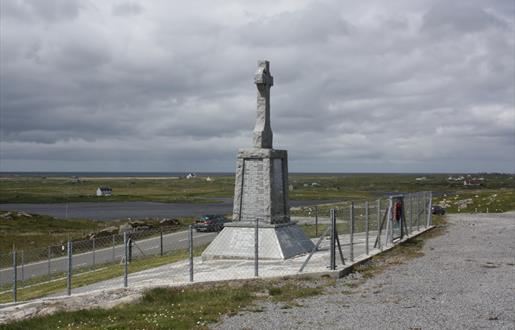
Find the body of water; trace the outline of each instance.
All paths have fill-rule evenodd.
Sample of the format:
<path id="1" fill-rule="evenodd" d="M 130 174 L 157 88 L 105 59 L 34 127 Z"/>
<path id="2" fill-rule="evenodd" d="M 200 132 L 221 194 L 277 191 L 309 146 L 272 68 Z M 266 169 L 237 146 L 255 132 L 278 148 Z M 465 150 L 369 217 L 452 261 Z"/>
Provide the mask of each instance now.
<path id="1" fill-rule="evenodd" d="M 185 216 L 198 216 L 206 214 L 231 214 L 233 210 L 233 203 L 232 199 L 226 198 L 220 198 L 220 203 L 204 203 L 200 204 L 178 203 L 134 202 L 104 202 L 58 203 L 32 203 L 0 204 L 0 210 L 7 211 L 14 211 L 48 215 L 58 218 L 67 219 L 85 219 L 106 220 L 125 219 L 130 218 L 134 219 L 149 218 L 169 218 Z M 290 201 L 290 207 L 303 206 L 309 206 L 324 203 L 332 202 L 333 201 L 307 200 L 301 201 Z"/>

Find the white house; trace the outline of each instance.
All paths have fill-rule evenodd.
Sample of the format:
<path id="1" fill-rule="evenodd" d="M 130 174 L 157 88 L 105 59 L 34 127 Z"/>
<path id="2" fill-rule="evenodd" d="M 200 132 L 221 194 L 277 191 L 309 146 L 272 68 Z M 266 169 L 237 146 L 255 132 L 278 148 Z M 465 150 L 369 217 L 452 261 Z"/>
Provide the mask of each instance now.
<path id="1" fill-rule="evenodd" d="M 106 186 L 101 186 L 103 187 L 98 187 L 96 193 L 97 196 L 112 196 L 112 190 L 111 188 Z"/>

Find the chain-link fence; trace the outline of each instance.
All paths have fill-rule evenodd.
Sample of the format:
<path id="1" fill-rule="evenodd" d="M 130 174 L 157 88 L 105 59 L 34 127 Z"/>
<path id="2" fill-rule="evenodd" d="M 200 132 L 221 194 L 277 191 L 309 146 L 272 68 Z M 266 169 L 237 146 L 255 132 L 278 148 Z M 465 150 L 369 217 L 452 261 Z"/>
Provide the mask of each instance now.
<path id="1" fill-rule="evenodd" d="M 292 209 L 292 222 L 272 225 L 260 219 L 246 223 L 227 223 L 223 231 L 204 232 L 196 231 L 194 225 L 185 231 L 178 231 L 173 227 L 149 228 L 108 235 L 92 237 L 88 240 L 72 241 L 45 249 L 17 250 L 0 256 L 0 303 L 54 295 L 70 294 L 110 288 L 161 284 L 170 285 L 181 283 L 264 277 L 277 277 L 312 272 L 324 272 L 338 269 L 367 257 L 402 241 L 407 237 L 420 232 L 431 226 L 431 193 L 422 192 L 401 195 L 370 201 L 351 201 L 300 209 Z"/>

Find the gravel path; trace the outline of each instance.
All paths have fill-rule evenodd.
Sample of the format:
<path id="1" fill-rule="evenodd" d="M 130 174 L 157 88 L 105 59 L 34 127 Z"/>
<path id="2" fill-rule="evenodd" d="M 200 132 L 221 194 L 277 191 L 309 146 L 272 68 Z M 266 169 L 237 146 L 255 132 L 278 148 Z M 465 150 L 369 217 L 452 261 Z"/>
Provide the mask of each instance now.
<path id="1" fill-rule="evenodd" d="M 213 327 L 220 329 L 444 329 L 515 329 L 515 212 L 500 214 L 469 214 L 451 215 L 447 217 L 449 224 L 446 234 L 427 241 L 423 249 L 424 255 L 387 270 L 353 289 L 349 288 L 360 274 L 354 274 L 349 278 L 338 280 L 334 287 L 329 287 L 327 294 L 297 301 L 302 306 L 284 309 L 284 304 L 262 303 L 262 312 L 245 312 L 232 317 L 227 317 Z"/>

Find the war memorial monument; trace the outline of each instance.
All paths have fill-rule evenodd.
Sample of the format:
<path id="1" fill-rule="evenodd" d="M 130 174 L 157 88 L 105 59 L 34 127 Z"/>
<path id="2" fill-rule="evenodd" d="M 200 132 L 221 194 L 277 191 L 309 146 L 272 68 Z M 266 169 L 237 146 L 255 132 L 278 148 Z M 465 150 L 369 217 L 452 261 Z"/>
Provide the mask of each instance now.
<path id="1" fill-rule="evenodd" d="M 315 247 L 313 243 L 295 223 L 290 221 L 288 199 L 288 170 L 287 151 L 273 149 L 273 136 L 270 121 L 270 89 L 273 85 L 273 78 L 270 73 L 269 61 L 259 61 L 254 81 L 257 87 L 257 119 L 253 134 L 253 148 L 239 150 L 237 158 L 233 216 L 233 222 L 226 224 L 224 228 L 202 254 L 203 259 L 231 258 L 252 259 L 255 254 L 256 221 L 258 226 L 259 259 L 285 259 L 311 251 Z"/>

